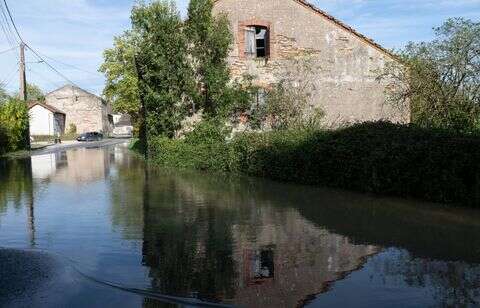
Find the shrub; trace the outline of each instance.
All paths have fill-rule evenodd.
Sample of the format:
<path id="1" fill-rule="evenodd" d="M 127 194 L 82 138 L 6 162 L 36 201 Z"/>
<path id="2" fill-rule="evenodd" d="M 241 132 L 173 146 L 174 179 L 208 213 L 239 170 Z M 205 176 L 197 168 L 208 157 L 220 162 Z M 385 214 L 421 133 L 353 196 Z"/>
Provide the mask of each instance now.
<path id="1" fill-rule="evenodd" d="M 3 152 L 22 150 L 28 148 L 29 144 L 29 118 L 27 105 L 21 101 L 12 99 L 6 103 L 5 103 L 0 106 L 0 124 L 2 128 L 4 136 L 0 136 L 0 139 L 4 139 L 0 143 L 3 142 L 2 146 Z"/>
<path id="2" fill-rule="evenodd" d="M 480 139 L 473 135 L 468 136 L 439 130 L 427 130 L 413 126 L 399 125 L 383 122 L 359 124 L 335 131 L 292 130 L 241 134 L 230 141 L 201 142 L 191 143 L 186 140 L 172 140 L 161 138 L 154 140 L 155 149 L 151 154 L 156 162 L 170 167 L 191 168 L 206 170 L 238 172 L 254 176 L 261 176 L 277 180 L 342 188 L 365 192 L 402 196 L 409 196 L 443 203 L 460 203 L 473 206 L 480 206 Z"/>
<path id="3" fill-rule="evenodd" d="M 77 128 L 75 124 L 71 123 L 70 122 L 69 127 L 67 133 L 69 135 L 76 135 L 77 133 Z"/>
<path id="4" fill-rule="evenodd" d="M 9 148 L 8 139 L 7 133 L 5 127 L 4 127 L 0 125 L 0 155 L 5 154 Z"/>

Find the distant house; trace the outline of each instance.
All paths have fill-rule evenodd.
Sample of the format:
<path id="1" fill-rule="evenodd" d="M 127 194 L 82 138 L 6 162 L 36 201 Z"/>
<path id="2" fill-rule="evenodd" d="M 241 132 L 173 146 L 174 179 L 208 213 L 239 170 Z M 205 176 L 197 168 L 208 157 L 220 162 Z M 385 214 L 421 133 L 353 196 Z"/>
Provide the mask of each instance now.
<path id="1" fill-rule="evenodd" d="M 49 93 L 45 97 L 46 105 L 51 106 L 62 111 L 65 115 L 65 124 L 62 132 L 68 131 L 74 125 L 78 134 L 89 132 L 101 132 L 107 135 L 111 134 L 113 127 L 113 117 L 111 114 L 111 107 L 104 99 L 78 87 L 71 85 L 67 85 Z"/>
<path id="2" fill-rule="evenodd" d="M 125 114 L 114 114 L 113 117 L 113 122 L 114 126 L 113 131 L 113 136 L 124 137 L 131 137 L 133 134 L 133 127 L 131 122 L 131 118 L 129 115 Z"/>
<path id="3" fill-rule="evenodd" d="M 51 136 L 63 134 L 65 127 L 65 122 L 66 114 L 62 111 L 54 107 L 47 104 L 40 102 L 36 101 L 34 102 L 30 102 L 28 106 L 29 107 L 30 123 L 30 135 L 34 136 L 47 135 Z"/>

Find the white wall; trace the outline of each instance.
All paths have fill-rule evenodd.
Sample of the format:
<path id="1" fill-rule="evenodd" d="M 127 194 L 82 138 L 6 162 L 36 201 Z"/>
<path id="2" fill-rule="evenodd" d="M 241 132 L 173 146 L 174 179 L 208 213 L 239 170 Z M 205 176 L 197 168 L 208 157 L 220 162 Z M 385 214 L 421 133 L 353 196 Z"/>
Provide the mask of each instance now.
<path id="1" fill-rule="evenodd" d="M 54 114 L 50 111 L 39 105 L 35 105 L 35 106 L 31 108 L 29 112 L 30 116 L 30 135 L 54 135 L 55 132 L 54 127 Z"/>

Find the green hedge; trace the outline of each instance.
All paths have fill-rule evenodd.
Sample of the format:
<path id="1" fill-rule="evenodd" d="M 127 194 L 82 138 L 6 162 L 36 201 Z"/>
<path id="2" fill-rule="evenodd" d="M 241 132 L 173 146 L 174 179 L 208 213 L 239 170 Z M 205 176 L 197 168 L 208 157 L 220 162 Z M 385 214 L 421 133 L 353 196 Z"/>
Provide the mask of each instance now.
<path id="1" fill-rule="evenodd" d="M 29 145 L 29 120 L 28 109 L 26 103 L 22 101 L 12 99 L 7 102 L 0 105 L 0 155 L 10 151 L 15 151 L 27 149 Z"/>
<path id="2" fill-rule="evenodd" d="M 444 203 L 455 203 L 476 206 L 480 206 L 480 138 L 476 136 L 463 136 L 441 131 L 432 131 L 412 126 L 398 125 L 382 122 L 360 124 L 334 131 L 286 131 L 240 134 L 230 141 L 214 140 L 192 142 L 188 140 L 172 140 L 161 138 L 153 140 L 151 154 L 153 159 L 164 166 L 245 173 L 249 175 L 266 177 L 277 180 L 342 188 L 358 191 L 419 198 Z"/>

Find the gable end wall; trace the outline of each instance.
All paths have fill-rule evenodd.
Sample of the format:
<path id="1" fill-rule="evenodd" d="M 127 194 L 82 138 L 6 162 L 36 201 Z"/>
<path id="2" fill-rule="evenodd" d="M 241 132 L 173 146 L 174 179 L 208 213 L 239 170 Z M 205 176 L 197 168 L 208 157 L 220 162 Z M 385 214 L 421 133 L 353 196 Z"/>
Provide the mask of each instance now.
<path id="1" fill-rule="evenodd" d="M 409 122 L 409 112 L 405 110 L 401 111 L 385 103 L 385 85 L 375 80 L 388 61 L 396 61 L 391 55 L 310 8 L 294 0 L 217 0 L 214 7 L 214 14 L 227 13 L 235 40 L 230 54 L 229 61 L 233 78 L 240 78 L 246 73 L 255 76 L 258 84 L 267 87 L 280 81 L 287 71 L 292 69 L 293 58 L 311 57 L 315 67 L 314 71 L 315 89 L 312 104 L 323 108 L 326 113 L 325 121 L 328 125 L 336 126 L 346 122 L 355 122 L 375 120 L 389 120 L 395 122 Z M 266 61 L 255 59 L 248 59 L 243 56 L 244 26 L 253 24 L 255 20 L 259 20 L 259 25 L 268 24 L 270 28 L 270 58 Z"/>

